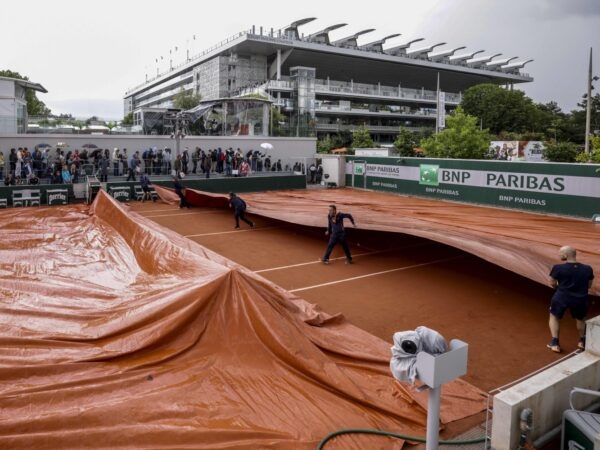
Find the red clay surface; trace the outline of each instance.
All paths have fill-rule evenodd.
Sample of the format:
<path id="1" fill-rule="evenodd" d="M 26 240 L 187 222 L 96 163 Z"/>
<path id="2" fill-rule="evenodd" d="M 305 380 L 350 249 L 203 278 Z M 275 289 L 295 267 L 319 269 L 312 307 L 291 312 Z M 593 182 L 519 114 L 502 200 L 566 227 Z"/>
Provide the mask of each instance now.
<path id="1" fill-rule="evenodd" d="M 121 205 L 101 191 L 94 204 L 0 210 L 0 249 L 0 360 L 0 445 L 4 448 L 226 448 L 312 449 L 327 433 L 343 428 L 371 428 L 421 436 L 425 432 L 427 393 L 394 381 L 388 368 L 393 333 L 424 325 L 469 344 L 468 374 L 443 386 L 441 418 L 444 439 L 482 422 L 486 396 L 482 394 L 518 379 L 562 357 L 546 349 L 548 304 L 552 291 L 543 284 L 559 246 L 568 243 L 580 250 L 580 260 L 600 265 L 596 225 L 584 222 L 344 189 L 244 194 L 255 227 L 236 230 L 225 196 L 187 191 L 195 207 L 181 210 L 162 201 Z M 318 261 L 324 251 L 327 204 L 332 203 L 355 216 L 359 229 L 348 229 L 355 265 L 345 265 L 339 247 L 326 267 Z M 365 435 L 337 438 L 326 448 L 399 448 L 401 441 Z M 561 343 L 567 352 L 574 350 L 577 338 L 572 320 L 564 319 Z M 598 315 L 597 297 L 590 315 Z M 163 187 L 163 200 L 174 197 Z"/>
<path id="2" fill-rule="evenodd" d="M 559 245 L 571 244 L 578 248 L 581 261 L 591 263 L 600 257 L 598 240 L 594 235 L 599 226 L 584 221 L 478 207 L 342 189 L 321 191 L 286 191 L 282 193 L 240 194 L 249 203 L 249 210 L 321 226 L 306 226 L 249 214 L 257 226 L 251 230 L 243 222 L 241 230 L 234 230 L 232 213 L 226 208 L 195 208 L 188 210 L 157 203 L 130 203 L 133 210 L 246 267 L 331 314 L 341 313 L 354 325 L 391 343 L 393 333 L 423 325 L 439 331 L 447 339 L 457 338 L 469 344 L 468 373 L 462 378 L 485 391 L 491 391 L 528 375 L 576 350 L 577 338 L 574 322 L 568 315 L 562 320 L 561 341 L 564 353 L 558 356 L 548 350 L 548 306 L 552 291 L 549 287 L 505 269 L 458 248 L 410 234 L 359 229 L 383 223 L 389 229 L 406 227 L 406 231 L 435 236 L 436 228 L 447 226 L 447 232 L 437 237 L 512 264 L 518 264 L 533 278 L 545 281 L 551 264 L 559 262 L 556 257 Z M 336 202 L 339 210 L 354 214 L 359 228 L 346 227 L 355 265 L 346 266 L 341 248 L 337 247 L 332 255 L 332 264 L 325 266 L 318 261 L 327 243 L 325 235 L 327 204 Z M 589 318 L 600 314 L 598 298 L 593 296 Z M 424 216 L 430 220 L 429 230 L 418 223 Z"/>

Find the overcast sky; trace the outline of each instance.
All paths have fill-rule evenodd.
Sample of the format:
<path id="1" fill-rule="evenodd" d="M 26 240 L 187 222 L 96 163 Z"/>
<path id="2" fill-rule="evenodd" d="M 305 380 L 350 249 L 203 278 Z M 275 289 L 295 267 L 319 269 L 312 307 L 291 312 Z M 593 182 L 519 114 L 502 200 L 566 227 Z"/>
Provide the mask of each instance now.
<path id="1" fill-rule="evenodd" d="M 371 27 L 376 30 L 359 38 L 360 45 L 397 33 L 402 35 L 387 41 L 384 47 L 396 46 L 417 38 L 426 38 L 414 44 L 411 49 L 425 48 L 444 41 L 448 44 L 435 48 L 436 52 L 467 46 L 456 54 L 485 50 L 482 56 L 502 53 L 495 61 L 517 56 L 513 63 L 534 59 L 521 70 L 531 75 L 535 81 L 518 86 L 536 103 L 555 101 L 566 113 L 576 108 L 586 90 L 590 47 L 593 47 L 594 75 L 600 75 L 600 0 L 401 0 L 376 2 L 305 0 L 298 2 L 247 1 L 203 2 L 188 0 L 157 1 L 153 0 L 104 0 L 100 2 L 61 0 L 32 0 L 28 2 L 2 2 L 0 18 L 0 69 L 15 71 L 44 86 L 49 93 L 37 95 L 54 113 L 71 113 L 77 117 L 86 118 L 93 116 L 114 120 L 123 118 L 123 96 L 127 90 L 144 82 L 146 77 L 166 70 L 171 56 L 175 65 L 184 61 L 188 50 L 193 55 L 253 26 L 279 29 L 298 19 L 312 17 L 316 20 L 300 28 L 301 33 L 309 34 L 334 24 L 345 23 L 349 25 L 331 33 L 332 40 L 339 39 Z"/>

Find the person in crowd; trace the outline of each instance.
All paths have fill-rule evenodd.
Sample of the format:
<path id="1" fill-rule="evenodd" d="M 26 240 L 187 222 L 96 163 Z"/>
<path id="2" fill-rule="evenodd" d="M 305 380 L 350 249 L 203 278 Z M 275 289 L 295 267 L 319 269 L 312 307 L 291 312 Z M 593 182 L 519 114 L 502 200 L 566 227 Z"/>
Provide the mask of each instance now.
<path id="1" fill-rule="evenodd" d="M 346 264 L 352 264 L 353 260 L 346 239 L 346 234 L 344 226 L 344 219 L 349 219 L 354 227 L 356 227 L 355 221 L 352 215 L 348 213 L 337 212 L 337 207 L 334 205 L 330 205 L 328 215 L 328 227 L 325 233 L 329 238 L 329 242 L 325 252 L 321 260 L 324 264 L 329 264 L 329 257 L 335 245 L 339 243 L 342 247 L 346 257 Z"/>
<path id="2" fill-rule="evenodd" d="M 69 168 L 71 174 L 72 182 L 74 183 L 78 183 L 79 181 L 79 171 L 78 167 L 76 163 L 72 163 Z"/>
<path id="3" fill-rule="evenodd" d="M 576 322 L 576 326 L 579 333 L 578 349 L 585 350 L 585 332 L 586 328 L 585 321 L 589 305 L 588 292 L 592 285 L 594 274 L 591 266 L 578 262 L 576 258 L 576 249 L 570 246 L 562 246 L 558 252 L 561 263 L 552 266 L 549 276 L 550 286 L 556 289 L 551 299 L 549 319 L 549 325 L 551 336 L 551 341 L 547 346 L 552 352 L 560 353 L 561 349 L 559 339 L 560 321 L 568 308 L 572 317 Z"/>
<path id="4" fill-rule="evenodd" d="M 309 183 L 314 184 L 316 181 L 316 174 L 317 168 L 315 163 L 313 161 L 309 167 L 309 171 L 310 179 Z"/>
<path id="5" fill-rule="evenodd" d="M 247 206 L 244 200 L 233 192 L 230 192 L 229 195 L 230 200 L 229 203 L 229 207 L 233 209 L 234 213 L 235 223 L 235 229 L 240 229 L 239 222 L 241 220 L 248 224 L 252 228 L 254 227 L 254 223 L 245 217 L 245 213 Z"/>
<path id="6" fill-rule="evenodd" d="M 51 184 L 62 184 L 63 182 L 61 171 L 60 169 L 56 168 L 55 168 L 52 173 L 51 178 L 50 180 Z"/>
<path id="7" fill-rule="evenodd" d="M 99 160 L 98 170 L 100 177 L 100 182 L 106 182 L 108 181 L 109 159 L 107 155 L 106 154 L 102 154 L 100 161 Z"/>
<path id="8" fill-rule="evenodd" d="M 154 202 L 156 201 L 156 197 L 152 195 L 152 184 L 151 182 L 148 174 L 144 172 L 144 173 L 141 174 L 140 178 L 140 182 L 143 193 L 143 195 L 141 201 L 143 202 L 146 200 L 150 200 L 151 198 Z"/>
<path id="9" fill-rule="evenodd" d="M 144 172 L 149 174 L 151 169 L 152 161 L 152 148 L 147 148 L 142 154 L 142 159 L 144 163 Z"/>
<path id="10" fill-rule="evenodd" d="M 112 156 L 113 170 L 113 176 L 119 176 L 120 160 L 121 156 L 119 148 L 115 147 L 113 150 Z"/>
<path id="11" fill-rule="evenodd" d="M 61 173 L 62 183 L 68 184 L 72 183 L 72 176 L 70 170 L 70 169 L 67 165 L 63 165 L 61 166 L 62 168 Z"/>
<path id="12" fill-rule="evenodd" d="M 37 178 L 40 178 L 42 175 L 42 153 L 40 149 L 39 148 L 35 148 L 32 154 L 33 166 L 34 173 Z"/>
<path id="13" fill-rule="evenodd" d="M 319 184 L 321 183 L 323 175 L 323 168 L 321 164 L 319 164 L 316 171 L 316 183 Z"/>
<path id="14" fill-rule="evenodd" d="M 4 177 L 4 168 L 5 164 L 4 155 L 0 150 L 0 177 Z"/>
<path id="15" fill-rule="evenodd" d="M 180 178 L 178 174 L 173 174 L 175 175 L 172 175 L 174 186 L 175 191 L 178 196 L 179 196 L 180 200 L 179 208 L 181 209 L 185 207 L 189 209 L 190 207 L 185 197 L 185 195 L 183 191 L 184 188 Z"/>
<path id="16" fill-rule="evenodd" d="M 89 163 L 89 159 L 90 157 L 87 148 L 83 148 L 80 154 L 81 163 L 85 165 L 86 165 Z"/>
<path id="17" fill-rule="evenodd" d="M 15 175 L 16 177 L 16 171 L 17 155 L 16 150 L 15 148 L 11 148 L 9 155 L 9 171 L 10 173 Z"/>
<path id="18" fill-rule="evenodd" d="M 203 166 L 202 169 L 205 174 L 206 178 L 210 178 L 210 174 L 212 166 L 212 160 L 209 152 L 209 155 L 205 155 L 202 161 Z"/>
<path id="19" fill-rule="evenodd" d="M 250 172 L 250 164 L 249 164 L 247 159 L 244 159 L 240 165 L 239 170 L 239 176 L 244 177 L 248 176 Z"/>
<path id="20" fill-rule="evenodd" d="M 128 170 L 128 166 L 129 162 L 127 154 L 127 149 L 125 148 L 123 148 L 123 150 L 120 156 L 120 160 L 122 165 L 122 175 L 126 175 L 125 174 Z"/>
<path id="21" fill-rule="evenodd" d="M 16 185 L 16 181 L 14 173 L 10 172 L 11 173 L 8 173 L 4 179 L 4 185 L 7 186 L 12 186 Z"/>
<path id="22" fill-rule="evenodd" d="M 156 162 L 154 174 L 157 175 L 164 174 L 162 173 L 167 173 L 164 167 L 163 168 L 164 162 L 164 150 L 160 147 L 157 151 Z"/>
<path id="23" fill-rule="evenodd" d="M 233 150 L 229 149 L 224 153 L 225 163 L 225 175 L 230 177 L 233 173 L 233 163 L 234 159 Z"/>
<path id="24" fill-rule="evenodd" d="M 136 151 L 132 156 L 130 160 L 129 159 L 128 176 L 126 180 L 127 181 L 136 181 L 136 173 L 139 169 L 140 163 L 139 151 Z"/>
<path id="25" fill-rule="evenodd" d="M 200 161 L 202 165 L 203 165 L 205 158 L 206 160 L 206 156 L 204 153 L 200 148 L 201 147 L 196 147 L 194 151 L 192 153 L 192 173 L 196 175 L 199 162 Z M 202 160 L 201 158 L 202 155 Z"/>
<path id="26" fill-rule="evenodd" d="M 182 168 L 182 172 L 187 175 L 188 173 L 188 169 L 190 156 L 189 153 L 189 149 L 186 147 L 182 154 L 181 158 Z"/>
<path id="27" fill-rule="evenodd" d="M 173 164 L 173 170 L 174 170 L 176 175 L 178 175 L 181 173 L 182 173 L 183 166 L 182 161 L 182 157 L 181 155 L 177 155 L 175 160 Z"/>
<path id="28" fill-rule="evenodd" d="M 22 148 L 18 148 L 16 155 L 17 159 L 16 160 L 15 171 L 15 175 L 18 180 L 22 179 L 23 173 L 23 150 Z"/>

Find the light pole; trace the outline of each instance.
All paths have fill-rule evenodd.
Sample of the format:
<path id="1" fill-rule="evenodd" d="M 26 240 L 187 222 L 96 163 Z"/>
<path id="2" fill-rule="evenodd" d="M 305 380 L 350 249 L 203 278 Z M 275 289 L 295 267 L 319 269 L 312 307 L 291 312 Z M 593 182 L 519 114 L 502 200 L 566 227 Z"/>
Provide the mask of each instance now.
<path id="1" fill-rule="evenodd" d="M 182 110 L 176 113 L 174 124 L 174 131 L 170 138 L 175 138 L 175 152 L 171 156 L 171 162 L 173 168 L 175 161 L 180 153 L 180 141 L 184 138 L 186 134 L 187 122 L 187 118 Z"/>
<path id="2" fill-rule="evenodd" d="M 593 81 L 596 81 L 600 78 L 597 76 L 592 77 L 592 48 L 590 48 L 589 65 L 588 73 L 587 92 L 586 117 L 586 124 L 585 137 L 584 152 L 590 156 L 591 154 L 590 144 L 591 128 L 591 112 L 592 98 L 591 93 L 594 88 L 592 84 Z"/>
<path id="3" fill-rule="evenodd" d="M 591 112 L 591 106 L 592 100 L 591 96 L 592 76 L 592 48 L 590 48 L 587 89 L 586 127 L 585 132 L 585 142 L 584 151 L 589 157 L 591 153 L 589 146 L 590 136 Z"/>

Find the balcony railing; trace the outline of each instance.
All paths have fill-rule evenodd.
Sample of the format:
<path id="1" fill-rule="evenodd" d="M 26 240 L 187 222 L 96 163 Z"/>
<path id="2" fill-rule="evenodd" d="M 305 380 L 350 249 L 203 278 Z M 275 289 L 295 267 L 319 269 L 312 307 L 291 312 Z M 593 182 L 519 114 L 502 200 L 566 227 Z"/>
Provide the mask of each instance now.
<path id="1" fill-rule="evenodd" d="M 394 134 L 398 134 L 401 125 L 393 126 L 369 125 L 350 125 L 317 123 L 315 126 L 317 132 L 324 132 L 337 133 L 343 131 L 355 132 L 360 128 L 367 128 L 371 133 Z M 421 130 L 421 127 L 405 126 L 401 127 L 413 132 L 417 132 Z"/>
<path id="2" fill-rule="evenodd" d="M 436 91 L 421 89 L 402 88 L 401 86 L 391 86 L 375 84 L 368 84 L 331 80 L 315 79 L 315 95 L 328 95 L 351 96 L 357 98 L 378 98 L 387 101 L 391 100 L 405 102 L 421 102 L 436 103 Z M 283 79 L 279 80 L 270 80 L 265 85 L 265 90 L 276 91 L 290 91 L 294 90 L 294 84 L 287 76 Z M 462 94 L 445 92 L 445 103 L 452 105 L 458 105 L 462 99 Z"/>

